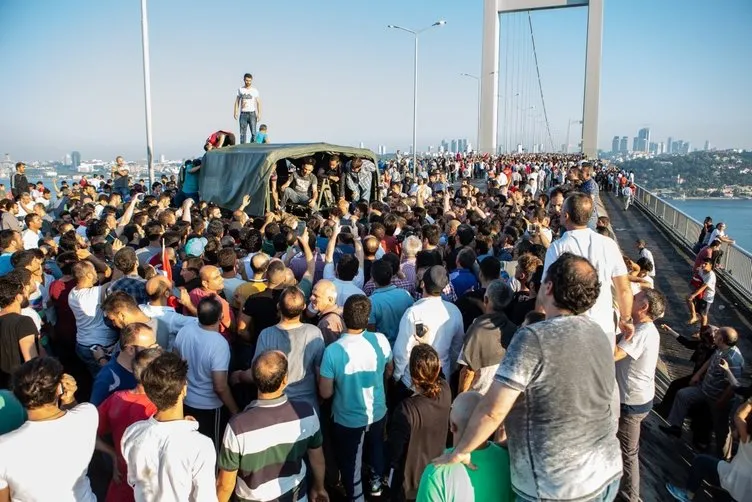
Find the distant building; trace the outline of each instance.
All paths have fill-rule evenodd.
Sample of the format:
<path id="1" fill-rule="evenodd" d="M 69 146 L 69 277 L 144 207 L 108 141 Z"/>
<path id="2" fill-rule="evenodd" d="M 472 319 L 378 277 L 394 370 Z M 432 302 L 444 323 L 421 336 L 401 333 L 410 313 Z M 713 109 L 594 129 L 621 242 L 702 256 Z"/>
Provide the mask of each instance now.
<path id="1" fill-rule="evenodd" d="M 658 144 L 654 142 L 651 142 L 649 145 L 649 153 L 654 154 L 658 154 Z"/>
<path id="2" fill-rule="evenodd" d="M 77 168 L 80 166 L 81 162 L 81 156 L 80 152 L 74 150 L 71 154 L 71 163 L 72 167 Z"/>
<path id="3" fill-rule="evenodd" d="M 668 137 L 666 144 L 665 153 L 673 153 L 672 150 L 672 146 L 673 142 L 672 141 L 672 137 Z"/>
<path id="4" fill-rule="evenodd" d="M 710 142 L 707 139 L 704 144 L 704 151 L 709 151 L 711 148 Z"/>
<path id="5" fill-rule="evenodd" d="M 640 148 L 640 139 L 639 137 L 635 137 L 633 138 L 633 142 L 632 151 L 634 152 L 641 151 Z"/>
<path id="6" fill-rule="evenodd" d="M 665 147 L 665 143 L 663 142 L 659 142 L 658 147 L 658 154 L 662 154 L 666 153 Z"/>
<path id="7" fill-rule="evenodd" d="M 683 154 L 687 154 L 691 152 L 692 150 L 691 142 L 687 141 L 683 143 L 683 144 L 681 152 Z"/>
<path id="8" fill-rule="evenodd" d="M 359 148 L 363 149 L 364 147 L 364 142 L 360 141 L 362 142 L 359 142 Z"/>
<path id="9" fill-rule="evenodd" d="M 452 139 L 450 145 L 450 151 L 454 153 L 456 153 L 458 152 L 458 148 L 457 147 L 458 143 L 456 139 Z"/>
<path id="10" fill-rule="evenodd" d="M 161 163 L 165 163 L 166 162 L 166 158 L 164 154 L 161 154 L 159 158 L 159 162 Z"/>
<path id="11" fill-rule="evenodd" d="M 611 152 L 614 153 L 618 153 L 619 151 L 620 136 L 614 136 L 612 141 L 612 145 Z"/>
<path id="12" fill-rule="evenodd" d="M 671 153 L 677 154 L 681 154 L 683 150 L 683 143 L 685 143 L 681 140 L 677 140 L 672 143 L 672 148 Z"/>
<path id="13" fill-rule="evenodd" d="M 638 131 L 638 139 L 637 144 L 635 148 L 636 151 L 647 152 L 649 151 L 650 137 L 650 128 L 643 128 Z"/>
<path id="14" fill-rule="evenodd" d="M 627 136 L 623 136 L 620 141 L 619 151 L 622 153 L 628 153 L 628 138 Z"/>

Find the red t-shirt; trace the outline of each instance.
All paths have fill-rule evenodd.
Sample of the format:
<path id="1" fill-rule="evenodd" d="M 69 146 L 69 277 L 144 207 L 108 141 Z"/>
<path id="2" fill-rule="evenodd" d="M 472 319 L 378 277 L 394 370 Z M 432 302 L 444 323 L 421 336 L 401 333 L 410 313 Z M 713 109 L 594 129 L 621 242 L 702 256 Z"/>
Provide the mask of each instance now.
<path id="1" fill-rule="evenodd" d="M 216 147 L 218 143 L 218 136 L 221 134 L 229 135 L 231 133 L 224 131 L 218 131 L 209 136 L 208 141 L 211 145 Z"/>
<path id="2" fill-rule="evenodd" d="M 114 393 L 98 406 L 99 422 L 97 433 L 100 437 L 111 433 L 114 447 L 117 453 L 118 465 L 121 477 L 120 483 L 110 482 L 107 494 L 106 501 L 111 502 L 134 501 L 133 489 L 127 484 L 127 465 L 122 455 L 120 446 L 123 434 L 127 428 L 135 422 L 148 419 L 157 412 L 157 408 L 148 398 L 145 394 L 138 394 L 130 390 L 123 390 Z"/>
<path id="3" fill-rule="evenodd" d="M 221 321 L 219 327 L 219 332 L 231 345 L 233 342 L 232 336 L 227 326 L 234 324 L 235 316 L 228 303 L 225 299 L 219 296 L 214 293 L 208 292 L 199 287 L 190 291 L 189 295 L 194 306 L 197 307 L 201 299 L 207 296 L 214 295 L 217 300 L 221 303 L 223 312 Z"/>
<path id="4" fill-rule="evenodd" d="M 713 252 L 710 246 L 703 247 L 697 255 L 694 265 L 693 270 L 695 270 L 701 266 L 706 259 L 712 258 Z"/>

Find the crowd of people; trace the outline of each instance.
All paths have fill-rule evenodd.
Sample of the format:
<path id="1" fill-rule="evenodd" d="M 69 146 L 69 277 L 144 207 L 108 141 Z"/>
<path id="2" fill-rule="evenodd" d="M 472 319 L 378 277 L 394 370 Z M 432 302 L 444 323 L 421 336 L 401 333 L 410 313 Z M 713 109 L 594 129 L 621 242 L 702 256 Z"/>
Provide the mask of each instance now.
<path id="1" fill-rule="evenodd" d="M 574 155 L 461 155 L 422 159 L 414 177 L 401 155 L 379 166 L 363 159 L 304 159 L 287 180 L 271 180 L 275 211 L 248 216 L 249 197 L 237 208 L 221 208 L 202 200 L 195 176 L 201 161 L 186 162 L 179 180 L 167 178 L 151 186 L 130 180 L 126 162 L 118 156 L 111 178 L 53 188 L 60 196 L 53 202 L 49 189 L 14 177 L 13 192 L 0 205 L 0 501 L 106 501 L 353 500 L 387 496 L 394 500 L 640 501 L 640 425 L 653 407 L 660 337 L 656 324 L 664 316 L 667 300 L 655 287 L 656 263 L 646 241 L 636 241 L 634 250 L 616 242 L 599 198 L 634 179 L 630 173 Z M 752 492 L 749 443 L 752 403 L 736 397 L 743 364 L 735 329 L 707 324 L 716 241 L 726 236 L 721 226 L 710 232 L 697 258 L 702 291 L 688 300 L 701 327 L 700 337 L 686 339 L 666 326 L 661 328 L 695 349 L 693 377 L 674 383 L 661 404 L 673 435 L 680 435 L 685 417 L 705 417 L 715 437 L 716 456 L 698 455 L 685 487 L 667 487 L 677 500 L 691 500 L 703 480 L 719 485 L 741 501 Z M 322 180 L 342 183 L 331 208 L 313 203 Z M 250 116 L 241 87 L 235 109 L 254 135 L 257 107 Z M 287 211 L 296 203 L 308 207 L 303 219 Z M 739 438 L 739 453 L 732 458 L 732 430 Z"/>

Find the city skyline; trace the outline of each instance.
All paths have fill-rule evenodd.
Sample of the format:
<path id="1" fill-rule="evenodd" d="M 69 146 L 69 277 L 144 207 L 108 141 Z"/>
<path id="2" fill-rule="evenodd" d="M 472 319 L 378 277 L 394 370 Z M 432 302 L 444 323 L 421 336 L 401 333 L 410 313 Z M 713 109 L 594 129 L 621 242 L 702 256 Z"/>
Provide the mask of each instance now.
<path id="1" fill-rule="evenodd" d="M 321 141 L 402 150 L 412 143 L 412 43 L 408 36 L 385 29 L 391 23 L 417 28 L 443 18 L 449 23 L 422 38 L 419 74 L 419 151 L 448 138 L 468 137 L 474 144 L 477 119 L 477 91 L 471 80 L 460 78 L 460 72 L 479 73 L 482 3 L 417 0 L 406 6 L 395 0 L 381 2 L 378 8 L 337 0 L 322 5 L 301 1 L 254 5 L 255 24 L 248 43 L 239 45 L 232 12 L 242 5 L 236 0 L 219 0 L 214 11 L 220 15 L 207 19 L 202 6 L 166 0 L 149 3 L 155 153 L 177 158 L 199 155 L 204 138 L 217 129 L 237 130 L 231 106 L 244 72 L 254 72 L 265 110 L 261 121 L 269 124 L 272 142 Z M 4 2 L 0 8 L 0 49 L 8 78 L 1 83 L 6 118 L 0 126 L 0 150 L 17 159 L 54 159 L 79 150 L 84 158 L 145 157 L 139 8 L 138 4 L 40 0 L 34 3 Z M 752 106 L 744 88 L 752 73 L 744 58 L 752 49 L 744 21 L 752 17 L 752 3 L 737 0 L 718 5 L 702 1 L 667 0 L 658 4 L 644 0 L 629 3 L 605 2 L 602 84 L 598 147 L 610 152 L 612 136 L 650 126 L 654 137 L 680 137 L 698 146 L 709 140 L 716 148 L 751 148 Z M 566 9 L 532 13 L 542 83 L 554 145 L 564 144 L 568 122 L 581 116 L 586 9 Z M 526 14 L 502 18 L 502 45 L 510 41 L 509 34 L 523 36 Z M 574 125 L 569 143 L 575 148 L 580 128 Z M 630 63 L 635 53 L 656 55 Z M 504 119 L 500 117 L 500 144 L 504 143 Z M 532 87 L 524 99 L 535 99 Z"/>

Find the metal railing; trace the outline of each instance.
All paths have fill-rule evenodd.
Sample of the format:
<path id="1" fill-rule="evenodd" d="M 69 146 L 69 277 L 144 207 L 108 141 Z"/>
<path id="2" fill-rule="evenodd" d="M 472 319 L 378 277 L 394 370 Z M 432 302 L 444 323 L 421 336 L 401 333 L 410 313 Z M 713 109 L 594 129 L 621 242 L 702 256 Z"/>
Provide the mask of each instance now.
<path id="1" fill-rule="evenodd" d="M 702 224 L 644 188 L 636 186 L 635 203 L 659 221 L 683 246 L 691 251 L 697 241 L 702 228 Z M 741 297 L 752 305 L 752 254 L 735 244 L 722 244 L 723 253 L 720 264 L 723 268 L 716 271 L 720 278 Z"/>

